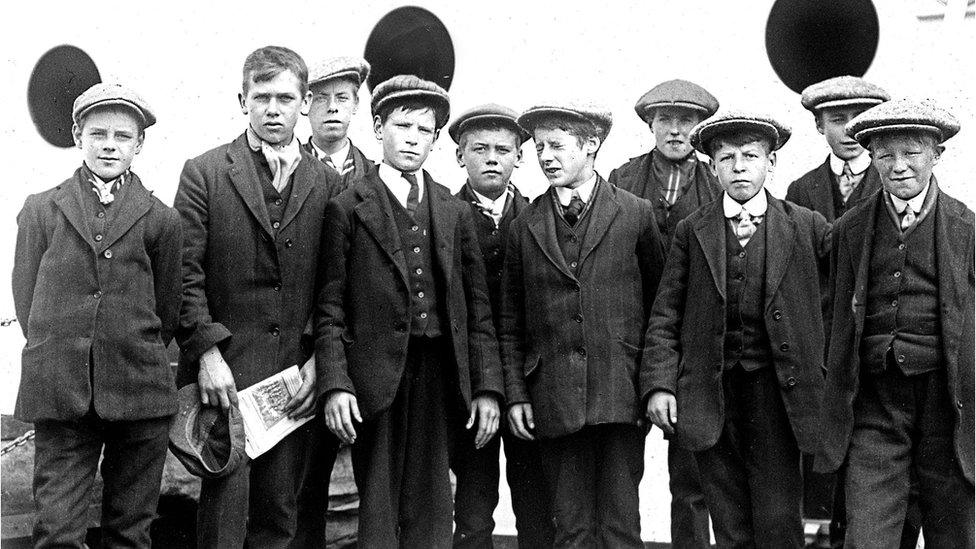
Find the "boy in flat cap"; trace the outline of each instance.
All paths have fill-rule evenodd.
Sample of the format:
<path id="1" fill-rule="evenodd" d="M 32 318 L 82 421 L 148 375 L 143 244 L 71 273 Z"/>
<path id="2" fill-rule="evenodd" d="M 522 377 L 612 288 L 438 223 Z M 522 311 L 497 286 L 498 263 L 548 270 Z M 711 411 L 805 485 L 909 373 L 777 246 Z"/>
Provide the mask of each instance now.
<path id="1" fill-rule="evenodd" d="M 641 547 L 638 486 L 643 473 L 645 434 L 637 386 L 646 321 L 663 266 L 663 246 L 650 203 L 609 184 L 593 170 L 595 158 L 611 127 L 611 113 L 596 107 L 580 105 L 537 106 L 523 113 L 517 122 L 533 136 L 539 163 L 551 186 L 512 222 L 507 246 L 503 279 L 500 339 L 504 367 L 510 429 L 523 440 L 540 440 L 544 474 L 551 491 L 555 547 Z"/>
<path id="2" fill-rule="evenodd" d="M 827 159 L 820 165 L 790 184 L 785 199 L 820 213 L 831 223 L 842 216 L 849 206 L 864 198 L 872 195 L 882 186 L 876 170 L 870 170 L 871 158 L 869 152 L 845 132 L 845 125 L 860 113 L 889 99 L 888 93 L 881 88 L 860 78 L 851 76 L 839 76 L 808 86 L 801 94 L 801 104 L 813 114 L 818 132 L 823 135 L 830 149 Z"/>
<path id="3" fill-rule="evenodd" d="M 211 406 L 236 407 L 238 391 L 294 365 L 299 365 L 304 384 L 285 407 L 295 419 L 314 413 L 316 371 L 312 348 L 313 312 L 322 277 L 320 255 L 325 205 L 335 193 L 339 179 L 301 147 L 293 132 L 300 113 L 307 112 L 311 96 L 307 86 L 307 68 L 301 57 L 285 47 L 267 46 L 252 52 L 244 62 L 240 108 L 250 124 L 238 138 L 185 162 L 174 204 L 182 216 L 185 239 L 183 255 L 183 306 L 181 311 L 179 385 L 199 382 L 201 403 Z M 197 536 L 200 547 L 287 547 L 296 530 L 296 499 L 302 477 L 311 424 L 304 425 L 255 460 L 246 460 L 230 476 L 203 480 L 198 511 Z"/>
<path id="4" fill-rule="evenodd" d="M 352 57 L 332 57 L 310 68 L 309 85 L 312 97 L 308 115 L 313 135 L 304 146 L 306 151 L 320 160 L 341 178 L 341 190 L 352 186 L 376 170 L 376 164 L 367 158 L 348 138 L 348 127 L 359 106 L 359 89 L 369 76 L 370 66 L 364 59 Z"/>
<path id="5" fill-rule="evenodd" d="M 114 547 L 149 547 L 149 526 L 155 515 L 168 439 L 169 422 L 176 411 L 176 387 L 165 349 L 177 326 L 180 302 L 180 264 L 181 230 L 178 215 L 150 193 L 129 166 L 144 144 L 145 129 L 156 122 L 152 110 L 140 96 L 121 85 L 99 83 L 82 93 L 73 103 L 73 138 L 84 159 L 74 175 L 53 189 L 28 197 L 20 214 L 12 282 L 17 318 L 26 338 L 15 415 L 20 420 L 34 423 L 36 437 L 33 491 L 37 518 L 32 539 L 35 547 L 82 547 L 86 536 L 93 485 L 102 452 L 100 469 L 103 481 L 101 528 L 103 544 Z"/>
<path id="6" fill-rule="evenodd" d="M 529 136 L 517 123 L 517 112 L 495 103 L 475 106 L 456 118 L 447 130 L 457 145 L 457 163 L 467 171 L 467 181 L 455 196 L 471 207 L 481 255 L 484 262 L 494 325 L 497 333 L 500 323 L 501 284 L 506 242 L 512 221 L 526 208 L 528 202 L 510 180 L 514 170 L 522 162 L 521 146 Z M 503 423 L 500 427 L 503 437 L 492 438 L 482 449 L 475 448 L 472 434 L 462 438 L 453 466 L 456 475 L 454 547 L 492 547 L 493 513 L 499 498 L 499 448 L 504 437 L 507 477 L 511 492 L 519 545 L 523 547 L 547 547 L 552 545 L 552 527 L 549 501 L 542 471 L 538 448 L 535 443 L 518 439 Z"/>
<path id="7" fill-rule="evenodd" d="M 610 173 L 608 182 L 652 202 L 660 232 L 669 248 L 677 223 L 702 206 L 721 197 L 722 189 L 705 162 L 700 161 L 690 142 L 690 134 L 695 125 L 714 114 L 720 104 L 713 95 L 695 83 L 677 79 L 660 83 L 643 95 L 635 105 L 636 114 L 649 126 L 655 140 L 655 146 L 650 152 L 631 159 Z M 674 444 L 668 444 L 669 487 L 672 495 L 671 508 L 671 544 L 676 549 L 708 548 L 710 544 L 708 512 L 696 463 L 691 453 Z"/>
<path id="8" fill-rule="evenodd" d="M 497 431 L 503 386 L 487 288 L 470 208 L 458 201 L 421 168 L 449 116 L 448 93 L 434 83 L 413 76 L 399 75 L 378 85 L 373 94 L 374 132 L 383 145 L 383 161 L 376 173 L 339 195 L 327 208 L 324 255 L 328 258 L 316 346 L 320 397 L 328 427 L 344 442 L 353 444 L 353 461 L 360 498 L 358 543 L 365 547 L 450 547 L 453 511 L 449 468 L 457 433 L 467 426 L 475 430 L 474 444 L 481 448 Z"/>
<path id="9" fill-rule="evenodd" d="M 848 134 L 871 151 L 872 161 L 884 188 L 858 204 L 835 225 L 829 290 L 834 299 L 828 333 L 827 382 L 824 398 L 823 462 L 830 471 L 845 466 L 847 521 L 846 547 L 896 547 L 901 539 L 912 474 L 917 478 L 925 547 L 974 547 L 973 424 L 974 386 L 974 213 L 942 190 L 933 171 L 943 151 L 941 144 L 959 131 L 959 124 L 947 111 L 928 101 L 899 100 L 883 103 L 855 117 L 847 126 Z"/>
<path id="10" fill-rule="evenodd" d="M 712 157 L 712 169 L 725 191 L 721 199 L 696 211 L 678 224 L 667 265 L 651 315 L 649 331 L 650 346 L 641 369 L 641 395 L 647 399 L 647 414 L 664 432 L 676 434 L 676 442 L 695 454 L 719 547 L 802 547 L 800 452 L 812 452 L 817 445 L 824 344 L 818 271 L 826 268 L 829 226 L 821 214 L 772 197 L 763 187 L 776 162 L 776 152 L 790 136 L 789 129 L 775 119 L 759 114 L 727 111 L 696 126 L 691 135 L 693 146 Z"/>

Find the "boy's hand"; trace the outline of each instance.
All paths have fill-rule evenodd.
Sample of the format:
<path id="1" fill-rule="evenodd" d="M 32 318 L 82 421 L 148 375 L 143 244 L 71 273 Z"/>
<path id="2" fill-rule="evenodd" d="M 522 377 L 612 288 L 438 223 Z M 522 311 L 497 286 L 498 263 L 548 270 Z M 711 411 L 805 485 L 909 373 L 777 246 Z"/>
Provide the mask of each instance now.
<path id="1" fill-rule="evenodd" d="M 361 424 L 362 420 L 356 396 L 348 391 L 336 390 L 328 395 L 324 408 L 324 419 L 327 427 L 342 441 L 348 444 L 353 444 L 357 438 L 353 420 Z"/>
<path id="2" fill-rule="evenodd" d="M 532 432 L 534 429 L 533 411 L 531 403 L 518 403 L 511 406 L 508 411 L 508 419 L 510 428 L 513 434 L 519 438 L 525 440 L 536 440 Z"/>
<path id="3" fill-rule="evenodd" d="M 236 407 L 238 403 L 235 381 L 229 366 L 224 360 L 219 350 L 214 346 L 204 352 L 200 359 L 198 379 L 201 403 L 206 406 L 220 406 L 225 412 L 232 405 Z"/>
<path id="4" fill-rule="evenodd" d="M 286 403 L 284 410 L 290 419 L 297 420 L 308 416 L 314 413 L 316 375 L 315 356 L 314 354 L 305 362 L 300 371 L 302 382 L 298 392 Z"/>
<path id="5" fill-rule="evenodd" d="M 465 428 L 470 429 L 474 426 L 476 419 L 478 424 L 478 429 L 475 439 L 475 448 L 481 450 L 498 430 L 500 412 L 498 403 L 494 397 L 486 395 L 482 395 L 475 398 L 472 402 L 470 415 Z"/>
<path id="6" fill-rule="evenodd" d="M 678 422 L 676 400 L 674 395 L 666 391 L 655 391 L 648 400 L 646 415 L 652 422 L 668 435 L 673 435 L 675 431 L 673 426 Z"/>

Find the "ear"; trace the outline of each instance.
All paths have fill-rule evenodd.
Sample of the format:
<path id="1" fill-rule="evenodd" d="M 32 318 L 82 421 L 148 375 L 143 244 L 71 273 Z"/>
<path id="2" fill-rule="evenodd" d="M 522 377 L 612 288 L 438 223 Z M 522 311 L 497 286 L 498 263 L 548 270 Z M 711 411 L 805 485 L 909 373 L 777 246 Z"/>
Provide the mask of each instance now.
<path id="1" fill-rule="evenodd" d="M 816 127 L 819 133 L 822 135 L 824 134 L 824 129 L 822 121 L 822 116 L 824 116 L 820 113 L 816 113 L 818 114 L 814 114 L 815 122 Z"/>
<path id="2" fill-rule="evenodd" d="M 718 177 L 717 172 L 718 172 L 717 165 L 714 160 L 710 155 L 707 163 L 709 170 L 713 176 Z"/>
<path id="3" fill-rule="evenodd" d="M 145 136 L 145 132 L 140 132 L 137 138 L 137 142 L 135 148 L 135 154 L 139 154 L 141 151 L 144 144 Z"/>
<path id="4" fill-rule="evenodd" d="M 934 148 L 933 166 L 939 163 L 941 155 L 944 151 L 945 147 L 941 145 L 936 145 Z"/>
<path id="5" fill-rule="evenodd" d="M 72 134 L 74 143 L 76 148 L 81 149 L 82 147 L 81 134 L 82 136 L 82 129 L 77 124 L 73 124 L 72 129 Z"/>
<path id="6" fill-rule="evenodd" d="M 238 98 L 242 113 L 246 115 L 250 113 L 246 105 L 244 93 L 238 93 Z"/>
<path id="7" fill-rule="evenodd" d="M 441 129 L 436 129 L 433 135 L 433 137 L 432 144 L 436 142 L 439 137 Z"/>
<path id="8" fill-rule="evenodd" d="M 768 156 L 769 160 L 769 167 L 768 171 L 772 171 L 775 167 L 777 159 L 776 151 L 771 151 Z"/>
<path id="9" fill-rule="evenodd" d="M 521 165 L 523 157 L 522 150 L 521 146 L 520 146 L 516 148 L 516 161 L 514 165 L 515 168 L 517 168 Z"/>
<path id="10" fill-rule="evenodd" d="M 459 167 L 465 167 L 465 164 L 463 159 L 462 150 L 459 146 L 456 150 L 456 157 Z"/>
<path id="11" fill-rule="evenodd" d="M 380 118 L 380 116 L 376 115 L 373 120 L 373 127 L 375 136 L 378 141 L 382 141 L 383 135 L 383 124 Z"/>
<path id="12" fill-rule="evenodd" d="M 601 142 L 599 138 L 594 136 L 590 136 L 592 137 L 588 137 L 584 143 L 583 149 L 587 156 L 591 155 L 595 155 L 600 148 Z"/>
<path id="13" fill-rule="evenodd" d="M 312 97 L 312 93 L 309 89 L 306 93 L 301 105 L 300 111 L 302 115 L 307 116 L 310 110 L 311 103 Z"/>

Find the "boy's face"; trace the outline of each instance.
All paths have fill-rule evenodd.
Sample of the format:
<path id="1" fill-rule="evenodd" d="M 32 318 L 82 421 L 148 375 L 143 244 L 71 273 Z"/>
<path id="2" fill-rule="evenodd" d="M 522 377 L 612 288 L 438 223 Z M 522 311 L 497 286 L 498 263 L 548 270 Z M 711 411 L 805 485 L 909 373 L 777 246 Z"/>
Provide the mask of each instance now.
<path id="1" fill-rule="evenodd" d="M 588 156 L 596 153 L 599 146 L 599 140 L 595 137 L 583 140 L 582 146 L 577 138 L 564 130 L 556 128 L 537 127 L 533 133 L 539 164 L 552 187 L 560 187 L 575 188 L 584 183 L 592 174 L 593 157 Z"/>
<path id="2" fill-rule="evenodd" d="M 381 122 L 379 116 L 374 117 L 374 132 L 377 138 L 382 141 L 384 161 L 392 167 L 403 172 L 415 172 L 421 168 L 431 150 L 439 134 L 435 121 L 435 113 L 433 109 L 404 110 L 401 106 L 391 112 L 385 122 Z"/>
<path id="3" fill-rule="evenodd" d="M 775 166 L 775 152 L 767 152 L 766 144 L 758 140 L 739 146 L 723 143 L 714 151 L 711 167 L 712 171 L 725 191 L 736 201 L 744 203 L 760 192 L 768 174 Z"/>
<path id="4" fill-rule="evenodd" d="M 251 79 L 246 95 L 239 94 L 242 112 L 249 117 L 250 126 L 261 139 L 273 145 L 284 145 L 290 143 L 299 114 L 307 114 L 311 96 L 311 92 L 302 95 L 300 79 L 288 69 L 269 80 L 258 82 Z"/>
<path id="5" fill-rule="evenodd" d="M 126 171 L 130 166 L 136 154 L 140 152 L 145 138 L 140 129 L 139 120 L 134 112 L 126 108 L 107 107 L 90 111 L 81 122 L 81 128 L 77 124 L 73 128 L 74 141 L 77 147 L 82 150 L 85 163 L 92 172 L 104 181 L 111 181 Z"/>
<path id="6" fill-rule="evenodd" d="M 817 129 L 825 138 L 833 153 L 839 158 L 846 161 L 853 159 L 860 155 L 864 150 L 856 140 L 846 134 L 845 127 L 850 120 L 865 110 L 863 107 L 825 108 L 816 115 Z"/>
<path id="7" fill-rule="evenodd" d="M 457 159 L 460 166 L 466 168 L 468 180 L 474 189 L 481 194 L 490 198 L 497 198 L 506 189 L 514 169 L 521 160 L 521 151 L 516 133 L 511 130 L 502 128 L 468 130 L 460 137 L 461 145 L 457 151 Z"/>
<path id="8" fill-rule="evenodd" d="M 931 178 L 933 169 L 940 159 L 940 151 L 936 144 L 927 136 L 896 134 L 876 137 L 872 139 L 872 161 L 880 175 L 884 188 L 893 195 L 905 200 L 913 198 L 923 190 Z"/>
<path id="9" fill-rule="evenodd" d="M 688 156 L 692 150 L 689 136 L 694 126 L 700 122 L 700 116 L 698 112 L 691 109 L 679 107 L 660 107 L 655 109 L 654 116 L 650 123 L 650 128 L 655 138 L 656 148 L 670 160 L 680 160 Z"/>
<path id="10" fill-rule="evenodd" d="M 358 108 L 358 86 L 352 81 L 345 79 L 334 79 L 315 85 L 312 91 L 311 105 L 309 109 L 308 116 L 315 140 L 319 142 L 334 143 L 345 139 L 352 117 Z"/>

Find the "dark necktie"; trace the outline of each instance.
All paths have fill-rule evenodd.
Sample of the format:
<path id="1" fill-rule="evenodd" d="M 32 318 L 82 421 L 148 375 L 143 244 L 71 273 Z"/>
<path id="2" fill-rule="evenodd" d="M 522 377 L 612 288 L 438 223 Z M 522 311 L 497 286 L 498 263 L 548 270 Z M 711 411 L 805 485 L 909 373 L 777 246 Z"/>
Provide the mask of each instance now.
<path id="1" fill-rule="evenodd" d="M 586 204 L 581 199 L 578 194 L 574 192 L 569 205 L 565 207 L 564 214 L 564 218 L 570 226 L 575 226 Z"/>
<path id="2" fill-rule="evenodd" d="M 403 172 L 402 176 L 411 185 L 407 197 L 406 208 L 410 215 L 414 216 L 418 207 L 419 201 L 419 188 L 417 178 L 415 174 Z"/>

